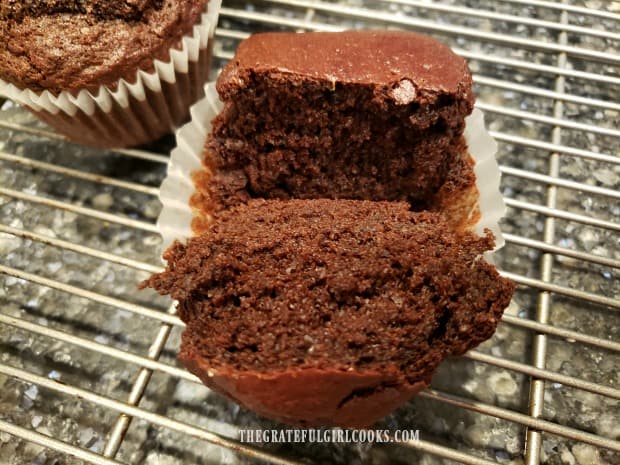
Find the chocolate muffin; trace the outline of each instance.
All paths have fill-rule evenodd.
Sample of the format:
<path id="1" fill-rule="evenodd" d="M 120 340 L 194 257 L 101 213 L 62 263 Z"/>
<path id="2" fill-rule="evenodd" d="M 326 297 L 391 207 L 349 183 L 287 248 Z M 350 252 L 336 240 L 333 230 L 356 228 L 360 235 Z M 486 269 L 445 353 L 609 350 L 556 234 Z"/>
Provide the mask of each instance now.
<path id="1" fill-rule="evenodd" d="M 416 210 L 440 209 L 460 198 L 475 196 L 475 178 L 463 135 L 465 117 L 473 110 L 472 76 L 466 62 L 442 43 L 428 36 L 402 31 L 348 31 L 339 33 L 267 33 L 254 35 L 240 44 L 235 56 L 224 69 L 217 81 L 217 90 L 225 107 L 212 123 L 212 130 L 206 141 L 204 162 L 208 170 L 197 180 L 197 194 L 193 201 L 206 216 L 254 198 L 279 199 L 310 199 L 317 198 L 406 201 Z"/>
<path id="2" fill-rule="evenodd" d="M 292 424 L 367 427 L 428 385 L 437 365 L 448 356 L 462 354 L 492 335 L 515 287 L 481 257 L 494 246 L 490 232 L 481 238 L 471 233 L 457 233 L 436 213 L 410 211 L 408 203 L 316 199 L 312 200 L 256 200 L 221 211 L 204 235 L 189 239 L 185 245 L 177 242 L 164 254 L 168 268 L 141 284 L 178 299 L 180 316 L 187 326 L 183 335 L 180 360 L 208 386 L 264 416 Z"/>
<path id="3" fill-rule="evenodd" d="M 75 141 L 98 146 L 125 146 L 145 143 L 162 136 L 187 119 L 190 105 L 204 95 L 203 86 L 206 81 L 210 56 L 207 38 L 210 25 L 204 23 L 208 0 L 126 0 L 122 1 L 100 0 L 45 0 L 36 2 L 0 2 L 0 91 L 30 107 L 36 115 Z M 138 72 L 151 73 L 156 72 L 155 59 L 165 63 L 173 61 L 176 67 L 165 76 L 151 75 L 148 79 Z M 191 47 L 184 48 L 183 38 L 190 39 Z M 144 87 L 130 88 L 144 78 Z M 32 98 L 18 91 L 33 91 Z M 172 51 L 184 50 L 175 59 Z M 78 95 L 82 100 L 81 105 L 75 105 Z M 109 93 L 109 98 L 103 98 L 102 93 Z M 211 11 L 212 21 L 216 17 Z"/>

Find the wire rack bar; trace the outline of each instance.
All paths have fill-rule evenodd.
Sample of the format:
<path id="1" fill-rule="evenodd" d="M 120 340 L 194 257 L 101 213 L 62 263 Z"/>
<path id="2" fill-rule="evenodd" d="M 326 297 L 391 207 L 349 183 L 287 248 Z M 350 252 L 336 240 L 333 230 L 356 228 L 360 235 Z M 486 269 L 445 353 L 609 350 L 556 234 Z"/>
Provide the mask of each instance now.
<path id="1" fill-rule="evenodd" d="M 491 461 L 474 456 L 431 442 L 420 439 L 421 440 L 401 443 L 403 445 L 444 458 L 454 460 L 467 465 L 498 465 L 498 462 Z"/>
<path id="2" fill-rule="evenodd" d="M 61 383 L 8 365 L 0 364 L 0 373 L 60 393 L 76 397 L 106 408 L 141 419 L 156 425 L 189 435 L 196 438 L 232 449 L 251 456 L 255 453 L 265 454 L 261 458 L 268 460 L 275 458 L 277 463 L 290 464 L 287 460 L 241 444 L 234 440 L 195 426 L 189 425 L 104 396 L 70 385 Z M 527 415 L 449 394 L 433 389 L 426 389 L 417 395 L 468 410 L 491 416 L 522 425 L 538 429 L 542 431 L 615 451 L 620 451 L 620 442 L 576 429 L 564 426 L 545 420 L 535 419 Z"/>
<path id="3" fill-rule="evenodd" d="M 61 248 L 129 267 L 152 273 L 162 272 L 163 267 L 135 260 L 120 256 L 52 237 L 43 235 L 29 231 L 0 224 L 0 232 L 10 234 L 28 240 L 36 241 L 44 244 Z M 548 244 L 544 242 L 531 239 L 507 233 L 505 233 L 504 238 L 507 242 L 528 247 L 593 263 L 616 268 L 620 268 L 620 260 L 605 257 Z"/>
<path id="4" fill-rule="evenodd" d="M 116 255 L 71 242 L 8 226 L 0 224 L 0 232 L 13 235 L 24 239 L 39 242 L 43 244 L 60 248 L 99 259 L 147 272 L 152 273 L 156 273 L 162 271 L 162 267 Z"/>
<path id="5" fill-rule="evenodd" d="M 414 7 L 430 11 L 437 11 L 462 16 L 488 19 L 492 21 L 496 21 L 519 24 L 522 25 L 572 33 L 583 35 L 590 35 L 611 40 L 620 40 L 620 34 L 614 33 L 607 31 L 561 23 L 556 23 L 538 19 L 506 14 L 467 7 L 461 7 L 457 5 L 451 5 L 432 3 L 414 0 L 378 0 L 384 3 L 397 4 Z"/>
<path id="6" fill-rule="evenodd" d="M 603 154 L 586 150 L 522 137 L 495 131 L 489 131 L 492 136 L 498 141 L 551 151 L 612 164 L 620 164 L 620 157 L 613 155 Z M 61 140 L 66 140 L 63 136 L 50 131 L 17 124 L 4 121 L 0 121 L 0 128 L 23 132 L 37 136 L 42 137 Z M 113 152 L 123 155 L 163 164 L 168 164 L 169 157 L 154 153 L 137 150 L 123 149 L 115 149 Z M 218 57 L 228 59 L 232 58 L 232 54 L 220 54 Z"/>
<path id="7" fill-rule="evenodd" d="M 124 362 L 133 364 L 150 371 L 159 371 L 175 377 L 200 384 L 200 380 L 184 369 L 162 363 L 157 360 L 165 343 L 164 336 L 158 335 L 150 349 L 147 357 L 112 347 L 58 330 L 10 316 L 0 314 L 0 323 L 74 345 Z M 471 351 L 463 356 L 471 360 L 507 369 L 523 375 L 534 376 L 556 383 L 616 399 L 620 399 L 620 390 L 547 370 L 534 368 L 528 365 L 492 356 L 476 351 Z M 170 327 L 166 324 L 167 332 L 165 339 L 169 336 Z M 140 397 L 134 399 L 132 405 L 136 404 Z M 175 314 L 172 307 L 169 314 Z"/>
<path id="8" fill-rule="evenodd" d="M 46 337 L 60 341 L 118 360 L 151 370 L 156 370 L 178 378 L 193 382 L 200 383 L 200 380 L 184 369 L 159 362 L 153 357 L 145 357 L 125 350 L 119 349 L 88 339 L 42 325 L 18 318 L 13 317 L 0 313 L 0 323 Z"/>
<path id="9" fill-rule="evenodd" d="M 555 66 L 545 65 L 492 55 L 465 50 L 458 47 L 453 47 L 454 52 L 470 60 L 476 60 L 482 62 L 513 67 L 543 73 L 556 75 L 559 73 L 565 76 L 613 85 L 620 85 L 620 77 L 611 76 L 567 69 L 563 70 Z M 343 27 L 292 18 L 288 18 L 257 12 L 243 11 L 226 8 L 222 8 L 219 12 L 221 16 L 239 20 L 263 23 L 280 27 L 284 26 L 293 29 L 316 30 L 336 32 L 344 29 Z M 235 39 L 245 39 L 250 33 L 238 31 L 233 31 L 217 28 L 217 36 Z M 227 60 L 233 57 L 231 53 L 221 54 L 216 54 L 216 56 Z"/>
<path id="10" fill-rule="evenodd" d="M 616 199 L 620 199 L 620 191 L 603 187 L 595 186 L 569 180 L 561 179 L 561 178 L 507 166 L 501 165 L 500 169 L 503 174 L 544 183 L 551 184 L 555 186 L 604 196 Z"/>
<path id="11" fill-rule="evenodd" d="M 100 303 L 132 312 L 139 315 L 149 317 L 165 323 L 170 323 L 180 325 L 179 321 L 162 312 L 90 291 L 50 279 L 42 277 L 10 267 L 0 265 L 0 274 L 4 274 L 62 291 Z M 507 272 L 500 273 L 519 284 L 560 294 L 616 309 L 620 308 L 620 301 L 614 299 L 561 286 Z"/>
<path id="12" fill-rule="evenodd" d="M 495 55 L 490 56 L 480 52 L 473 52 L 456 47 L 452 47 L 454 52 L 469 60 L 474 60 L 499 66 L 505 66 L 545 74 L 554 75 L 560 75 L 589 82 L 593 82 L 615 86 L 620 85 L 620 77 L 593 73 L 570 69 L 562 69 L 555 66 L 536 63 L 515 59 L 502 57 Z"/>
<path id="13" fill-rule="evenodd" d="M 487 415 L 523 425 L 533 429 L 553 434 L 607 449 L 615 451 L 620 451 L 620 441 L 607 438 L 573 428 L 567 427 L 545 420 L 533 418 L 530 416 L 502 408 L 450 394 L 444 393 L 434 389 L 426 389 L 418 394 L 419 396 L 445 403 L 457 407 Z"/>
<path id="14" fill-rule="evenodd" d="M 107 296 L 54 280 L 23 271 L 0 264 L 0 274 L 5 274 L 17 278 L 64 292 L 108 306 L 113 307 L 133 313 L 137 315 L 153 319 L 161 322 L 179 326 L 184 326 L 182 322 L 177 318 L 164 312 L 128 302 L 123 300 Z"/>
<path id="15" fill-rule="evenodd" d="M 68 384 L 64 384 L 29 372 L 6 365 L 0 363 L 0 373 L 59 393 L 84 400 L 121 414 L 126 414 L 164 428 L 235 451 L 249 457 L 259 459 L 280 465 L 305 465 L 301 462 L 286 459 L 268 452 L 216 433 L 145 410 Z M 211 419 L 212 424 L 220 423 Z"/>
<path id="16" fill-rule="evenodd" d="M 159 188 L 153 187 L 131 182 L 124 181 L 94 173 L 90 173 L 54 164 L 31 159 L 27 157 L 15 155 L 0 151 L 0 161 L 5 161 L 18 164 L 29 168 L 45 170 L 55 173 L 80 179 L 121 188 L 154 196 L 159 196 Z M 613 189 L 590 185 L 568 180 L 561 179 L 542 174 L 506 166 L 499 166 L 502 173 L 513 176 L 546 183 L 552 183 L 557 186 L 605 196 L 620 199 L 620 192 Z"/>
<path id="17" fill-rule="evenodd" d="M 91 248 L 58 239 L 11 227 L 0 224 L 0 232 L 14 235 L 18 237 L 69 250 L 95 258 L 104 260 L 121 265 L 152 273 L 161 272 L 163 268 L 117 255 L 104 252 Z M 513 325 L 564 338 L 564 339 L 586 343 L 601 348 L 609 350 L 620 351 L 620 344 L 607 340 L 577 332 L 537 323 L 527 319 L 514 317 L 505 314 L 502 319 L 505 322 Z M 579 252 L 574 252 L 564 248 L 559 252 L 551 246 L 550 252 L 564 254 L 597 263 L 598 257 L 588 254 L 583 258 Z M 513 241 L 517 243 L 521 241 L 530 242 L 531 240 L 517 236 L 505 234 L 506 241 Z M 611 266 L 618 266 L 617 261 L 599 263 Z M 536 246 L 541 246 L 546 243 L 536 241 L 532 241 L 537 243 Z"/>
<path id="18" fill-rule="evenodd" d="M 549 151 L 562 155 L 575 156 L 581 158 L 593 160 L 614 165 L 620 165 L 620 157 L 613 155 L 603 154 L 599 153 L 553 143 L 531 139 L 494 131 L 489 131 L 490 135 L 495 139 L 502 142 Z"/>
<path id="19" fill-rule="evenodd" d="M 26 239 L 69 250 L 99 259 L 151 273 L 161 272 L 164 268 L 117 255 L 108 253 L 62 240 L 7 226 L 0 224 L 0 232 L 11 234 Z M 503 322 L 513 325 L 560 337 L 572 341 L 581 342 L 601 348 L 614 351 L 620 351 L 620 343 L 573 331 L 539 323 L 523 318 L 514 317 L 506 314 L 502 318 Z M 552 246 L 551 252 L 564 254 L 597 263 L 599 258 L 590 254 L 582 257 L 579 252 L 574 252 L 564 248 L 559 252 Z M 505 234 L 506 240 L 517 242 L 523 240 L 527 242 L 532 240 Z M 617 267 L 619 263 L 601 262 L 599 263 Z M 542 246 L 546 243 L 538 241 L 532 241 L 537 243 L 536 246 Z"/>
<path id="20" fill-rule="evenodd" d="M 477 102 L 476 107 L 484 111 L 514 118 L 520 120 L 532 121 L 556 127 L 558 127 L 618 138 L 620 138 L 620 130 L 587 124 L 579 123 L 556 116 L 547 116 L 525 111 L 488 104 L 481 102 Z"/>
<path id="21" fill-rule="evenodd" d="M 550 53 L 564 53 L 568 55 L 613 64 L 620 63 L 620 57 L 615 54 L 577 47 L 532 39 L 485 31 L 453 24 L 445 24 L 417 17 L 396 15 L 382 11 L 352 6 L 347 6 L 319 1 L 293 0 L 265 0 L 266 2 L 283 6 L 304 9 L 310 9 L 330 14 L 376 22 L 380 22 L 420 29 L 426 31 L 461 36 L 477 41 L 481 41 L 503 45 L 512 46 Z"/>
<path id="22" fill-rule="evenodd" d="M 539 250 L 552 253 L 556 255 L 560 255 L 598 264 L 615 268 L 620 268 L 620 260 L 616 259 L 561 247 L 555 245 L 532 239 L 507 233 L 502 233 L 506 242 Z"/>
<path id="23" fill-rule="evenodd" d="M 163 267 L 149 264 L 117 255 L 104 252 L 70 242 L 0 224 L 0 232 L 14 235 L 19 237 L 83 254 L 95 258 L 104 260 L 121 265 L 152 273 L 163 271 Z M 535 330 L 547 334 L 585 343 L 609 350 L 620 351 L 620 344 L 615 342 L 573 331 L 557 328 L 553 326 L 540 324 L 523 318 L 518 318 L 504 314 L 503 321 L 514 325 Z M 549 245 L 541 241 L 537 241 L 508 234 L 503 235 L 507 241 L 535 248 L 540 248 L 547 251 L 605 265 L 616 267 L 620 267 L 620 261 Z"/>
<path id="24" fill-rule="evenodd" d="M 110 177 L 93 173 L 89 173 L 83 171 L 36 160 L 26 157 L 15 155 L 0 151 L 0 161 L 5 161 L 23 166 L 28 168 L 44 170 L 55 173 L 80 179 L 129 190 L 153 196 L 157 196 L 159 192 L 158 188 L 132 182 L 125 181 Z"/>
<path id="25" fill-rule="evenodd" d="M 577 96 L 570 94 L 564 94 L 542 88 L 520 84 L 510 81 L 506 81 L 477 74 L 473 74 L 475 84 L 487 86 L 493 88 L 502 89 L 515 92 L 542 97 L 548 99 L 563 100 L 564 102 L 617 111 L 620 111 L 620 104 L 618 103 L 597 99 Z"/>
<path id="26" fill-rule="evenodd" d="M 558 3 L 542 0 L 499 0 L 505 3 L 518 4 L 526 6 L 532 6 L 541 7 L 549 9 L 559 10 L 588 16 L 594 16 L 614 20 L 620 20 L 620 15 L 618 14 L 601 9 L 596 9 L 571 5 L 562 3 Z"/>
<path id="27" fill-rule="evenodd" d="M 110 433 L 104 449 L 103 455 L 106 457 L 114 458 L 118 452 L 133 418 L 126 414 L 120 414 Z M 151 379 L 154 370 L 143 365 L 142 366 L 133 384 L 126 403 L 137 406 L 142 398 Z M 157 361 L 159 359 L 172 330 L 172 325 L 164 324 L 159 329 L 156 337 L 149 349 L 147 356 L 147 360 Z M 176 307 L 173 303 L 168 309 L 168 313 L 172 315 L 176 315 Z"/>
<path id="28" fill-rule="evenodd" d="M 597 394 L 616 399 L 620 399 L 620 390 L 606 386 L 550 371 L 544 368 L 540 368 L 514 361 L 485 354 L 475 350 L 465 353 L 463 357 L 479 362 L 507 369 L 522 374 L 572 387 Z"/>
<path id="29" fill-rule="evenodd" d="M 583 215 L 569 212 L 552 207 L 545 206 L 508 198 L 504 198 L 505 202 L 507 206 L 543 214 L 548 217 L 552 217 L 559 218 L 605 229 L 616 231 L 620 231 L 620 224 Z"/>
<path id="30" fill-rule="evenodd" d="M 49 130 L 36 127 L 32 127 L 7 121 L 3 120 L 0 120 L 0 128 L 8 130 L 23 132 L 35 136 L 53 140 L 58 140 L 67 141 L 66 137 L 58 133 Z M 153 162 L 166 164 L 170 160 L 168 156 L 163 155 L 136 149 L 117 149 L 112 150 L 112 152 L 120 154 Z"/>
<path id="31" fill-rule="evenodd" d="M 533 418 L 541 418 L 544 413 L 544 404 L 545 382 L 541 377 L 532 377 L 530 381 L 528 414 Z M 528 427 L 526 434 L 526 441 L 525 460 L 528 465 L 539 465 L 542 446 L 542 433 L 534 428 Z M 543 333 L 536 333 L 533 340 L 532 365 L 538 369 L 545 369 L 547 357 L 547 336 Z M 539 293 L 536 321 L 544 324 L 548 324 L 551 300 L 551 294 L 546 291 Z M 553 254 L 544 253 L 541 258 L 541 279 L 545 282 L 551 282 L 554 260 Z M 555 217 L 545 217 L 543 237 L 544 242 L 552 245 L 555 241 Z M 549 161 L 549 178 L 558 178 L 560 171 L 560 156 L 556 153 L 551 153 Z M 557 203 L 557 183 L 552 183 L 547 187 L 546 200 L 547 207 L 556 209 Z M 559 120 L 563 117 L 564 109 L 562 99 L 554 102 L 553 116 Z M 552 143 L 560 144 L 562 137 L 562 126 L 556 125 L 552 132 Z M 565 91 L 565 78 L 559 75 L 556 79 L 555 90 L 560 94 Z M 557 60 L 558 67 L 565 68 L 567 61 L 566 53 L 559 53 Z M 559 38 L 559 44 L 566 44 L 567 40 L 566 32 L 561 32 Z M 561 23 L 566 24 L 568 20 L 567 11 L 561 11 Z M 563 0 L 563 4 L 567 3 Z"/>
<path id="32" fill-rule="evenodd" d="M 135 220 L 126 217 L 76 205 L 71 203 L 65 202 L 30 194 L 16 190 L 0 187 L 0 195 L 43 205 L 87 216 L 104 221 L 115 223 L 154 233 L 158 232 L 156 224 Z M 505 198 L 506 205 L 511 207 L 535 212 L 554 217 L 611 230 L 620 231 L 620 224 L 569 212 L 532 203 L 509 198 Z"/>
<path id="33" fill-rule="evenodd" d="M 156 315 L 154 319 L 159 319 L 166 323 L 170 323 L 162 313 L 154 310 L 128 303 L 124 301 L 99 294 L 66 284 L 47 278 L 42 277 L 13 268 L 0 265 L 0 273 L 2 273 L 49 287 L 112 306 L 128 310 L 141 315 L 146 316 L 152 312 Z M 539 280 L 507 272 L 501 272 L 502 275 L 520 284 L 539 289 L 553 292 L 559 294 L 606 306 L 615 309 L 620 308 L 620 301 L 614 299 L 549 283 Z"/>
<path id="34" fill-rule="evenodd" d="M 0 430 L 19 438 L 65 454 L 85 461 L 95 465 L 123 465 L 122 463 L 114 460 L 110 460 L 105 458 L 100 455 L 82 448 L 77 447 L 38 432 L 18 426 L 0 419 Z"/>
<path id="35" fill-rule="evenodd" d="M 66 211 L 86 216 L 107 222 L 113 223 L 157 234 L 158 230 L 155 224 L 145 222 L 114 214 L 109 213 L 86 207 L 79 206 L 72 203 L 56 200 L 11 189 L 0 187 L 0 195 L 8 197 Z"/>
<path id="36" fill-rule="evenodd" d="M 597 347 L 603 349 L 611 351 L 620 351 L 620 343 L 606 339 L 601 338 L 570 330 L 561 328 L 547 324 L 540 323 L 526 318 L 515 317 L 510 315 L 504 314 L 502 318 L 502 322 L 512 325 L 565 339 L 569 342 L 579 342 Z"/>
<path id="37" fill-rule="evenodd" d="M 29 231 L 0 224 L 0 232 L 10 234 L 28 240 L 39 242 L 44 244 L 61 248 L 103 260 L 151 273 L 155 273 L 163 271 L 163 267 L 135 260 L 121 256 L 101 251 L 71 242 L 43 235 Z M 620 268 L 620 260 L 592 254 L 548 244 L 544 242 L 506 233 L 503 236 L 506 242 L 573 258 L 610 267 Z"/>
<path id="38" fill-rule="evenodd" d="M 543 281 L 539 279 L 531 278 L 519 275 L 509 272 L 502 271 L 500 274 L 505 277 L 514 281 L 519 284 L 536 289 L 547 291 L 588 302 L 597 304 L 608 307 L 615 310 L 620 309 L 620 301 L 616 299 L 561 286 Z"/>

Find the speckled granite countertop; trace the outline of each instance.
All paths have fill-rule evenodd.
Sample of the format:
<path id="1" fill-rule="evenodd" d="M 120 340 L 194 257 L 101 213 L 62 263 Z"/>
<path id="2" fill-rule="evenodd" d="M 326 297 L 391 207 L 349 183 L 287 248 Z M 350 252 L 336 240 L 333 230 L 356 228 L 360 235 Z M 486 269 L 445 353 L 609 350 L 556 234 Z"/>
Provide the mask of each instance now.
<path id="1" fill-rule="evenodd" d="M 160 326 L 158 321 L 0 273 L 0 313 L 145 356 Z M 0 325 L 0 362 L 125 402 L 140 367 L 59 340 Z M 380 424 L 379 428 L 419 428 L 421 438 L 500 463 L 523 464 L 525 426 L 456 407 L 425 397 L 418 397 Z M 0 232 L 0 264 L 137 304 L 164 311 L 171 302 L 148 291 L 136 292 L 136 284 L 149 273 Z M 118 414 L 83 400 L 69 397 L 0 375 L 0 420 L 5 420 L 101 453 Z M 42 128 L 30 114 L 6 101 L 0 107 L 0 153 L 15 155 L 156 188 L 165 174 L 165 163 L 94 150 L 16 129 L 14 125 Z M 0 194 L 0 224 L 83 245 L 157 266 L 160 239 L 155 233 L 118 225 Z M 0 187 L 57 200 L 153 223 L 161 206 L 152 191 L 140 192 L 26 166 L 0 157 Z M 235 438 L 239 428 L 278 428 L 195 384 L 156 371 L 140 404 L 142 408 Z M 252 458 L 134 419 L 116 457 L 122 463 L 168 465 L 215 463 L 253 463 Z M 528 410 L 529 376 L 462 357 L 444 363 L 433 382 L 434 389 L 526 414 Z M 617 400 L 547 381 L 544 396 L 544 419 L 615 440 L 620 439 L 620 406 Z M 449 461 L 402 446 L 287 444 L 263 447 L 288 457 L 312 459 L 316 463 L 362 464 L 445 463 Z M 618 353 L 551 336 L 548 340 L 547 370 L 616 388 L 620 382 Z M 261 14 L 342 27 L 385 26 L 384 22 L 266 2 L 249 5 L 236 0 L 223 5 L 232 12 L 221 16 L 220 29 L 245 32 L 279 28 L 260 19 Z M 350 0 L 348 6 L 391 13 L 396 18 L 419 18 L 555 44 L 560 32 L 539 27 L 421 9 L 402 3 Z M 620 313 L 605 306 L 552 294 L 549 324 L 619 342 Z M 553 262 L 551 283 L 614 299 L 620 296 L 618 269 L 558 255 Z M 618 231 L 557 219 L 555 245 L 620 260 Z M 619 453 L 544 433 L 541 462 L 547 464 L 620 464 Z M 555 100 L 489 84 L 489 80 L 476 85 L 480 104 L 552 117 Z M 620 165 L 563 154 L 560 158 L 561 178 L 614 190 L 620 189 Z M 556 204 L 559 209 L 617 223 L 620 213 L 619 199 L 559 187 Z M 451 34 L 435 34 L 460 50 L 554 66 L 557 55 Z M 478 348 L 478 352 L 528 364 L 532 356 L 532 332 L 502 323 L 494 337 Z M 72 464 L 80 461 L 0 432 L 0 464 Z M 474 59 L 469 61 L 476 75 L 553 91 L 557 76 Z M 553 126 L 487 110 L 489 129 L 504 134 L 550 143 Z M 502 141 L 498 156 L 501 165 L 548 175 L 550 151 Z M 511 242 L 496 256 L 499 267 L 509 272 L 538 280 L 541 276 L 541 251 Z M 619 111 L 566 101 L 562 118 L 611 130 L 619 128 Z M 612 135 L 563 129 L 560 144 L 597 153 L 618 156 L 619 140 Z M 511 207 L 502 226 L 508 234 L 543 241 L 545 215 Z M 559 11 L 510 3 L 471 0 L 466 2 L 440 2 L 555 22 L 561 20 Z M 507 198 L 544 206 L 548 184 L 505 174 L 501 189 Z M 618 103 L 619 87 L 568 76 L 564 85 L 568 94 Z M 506 314 L 535 320 L 539 291 L 521 285 Z M 568 33 L 569 45 L 614 53 L 619 42 Z M 569 69 L 619 77 L 618 66 L 569 57 Z M 620 33 L 618 21 L 598 19 L 570 13 L 570 24 Z M 218 35 L 213 77 L 239 41 L 225 33 Z M 176 328 L 166 344 L 161 360 L 174 365 L 180 331 Z M 588 1 L 571 4 L 618 11 L 614 2 Z M 173 141 L 168 139 L 150 149 L 166 154 Z M 258 16 L 243 19 L 233 13 L 244 10 Z"/>

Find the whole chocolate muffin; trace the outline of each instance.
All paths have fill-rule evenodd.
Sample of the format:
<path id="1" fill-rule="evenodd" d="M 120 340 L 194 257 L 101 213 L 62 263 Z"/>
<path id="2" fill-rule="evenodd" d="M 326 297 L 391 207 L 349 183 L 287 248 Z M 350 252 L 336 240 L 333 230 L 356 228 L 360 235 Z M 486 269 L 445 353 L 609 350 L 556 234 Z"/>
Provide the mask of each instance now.
<path id="1" fill-rule="evenodd" d="M 465 196 L 464 192 L 476 190 L 472 164 L 463 136 L 465 119 L 473 109 L 472 77 L 466 61 L 452 52 L 448 46 L 428 36 L 402 31 L 348 31 L 337 33 L 257 33 L 241 43 L 236 54 L 217 79 L 217 91 L 224 104 L 206 141 L 204 162 L 209 172 L 197 180 L 198 193 L 194 201 L 209 215 L 252 198 L 284 199 L 299 198 L 319 198 L 406 201 L 416 210 L 440 209 Z"/>
<path id="2" fill-rule="evenodd" d="M 481 257 L 494 246 L 491 233 L 482 238 L 470 233 L 456 233 L 434 212 L 412 213 L 406 203 L 322 199 L 279 201 L 254 200 L 221 212 L 203 235 L 189 239 L 186 245 L 177 242 L 164 254 L 168 267 L 142 284 L 179 300 L 179 314 L 187 326 L 183 333 L 180 360 L 208 386 L 262 415 L 292 424 L 366 427 L 399 406 L 428 384 L 434 371 L 445 357 L 464 353 L 492 335 L 515 287 Z"/>
<path id="3" fill-rule="evenodd" d="M 112 84 L 121 78 L 135 78 L 136 70 L 152 68 L 154 59 L 168 60 L 170 48 L 176 46 L 183 35 L 187 34 L 199 20 L 208 0 L 122 0 L 118 1 L 102 0 L 44 0 L 35 2 L 2 2 L 0 9 L 0 78 L 12 83 L 19 87 L 39 91 L 47 89 L 55 93 L 66 90 L 89 88 L 96 90 L 99 86 Z"/>
<path id="4" fill-rule="evenodd" d="M 42 119 L 75 141 L 100 146 L 126 146 L 148 142 L 162 136 L 187 119 L 189 106 L 204 95 L 203 86 L 206 81 L 210 56 L 207 40 L 209 25 L 204 23 L 208 0 L 44 0 L 36 2 L 4 1 L 0 3 L 0 91 L 28 106 Z M 139 78 L 139 72 L 152 73 L 156 71 L 155 60 L 170 63 L 172 50 L 183 50 L 183 38 L 192 38 L 192 50 L 185 50 L 189 57 L 180 58 L 177 68 L 166 76 L 151 76 L 145 83 L 145 89 L 124 86 L 127 93 L 118 93 L 121 80 L 134 85 Z M 30 90 L 36 94 L 31 100 L 20 91 Z M 111 98 L 97 100 L 106 90 Z M 82 99 L 79 105 L 73 103 L 78 96 Z M 203 31 L 194 29 L 201 24 Z M 211 4 L 217 9 L 217 2 Z"/>

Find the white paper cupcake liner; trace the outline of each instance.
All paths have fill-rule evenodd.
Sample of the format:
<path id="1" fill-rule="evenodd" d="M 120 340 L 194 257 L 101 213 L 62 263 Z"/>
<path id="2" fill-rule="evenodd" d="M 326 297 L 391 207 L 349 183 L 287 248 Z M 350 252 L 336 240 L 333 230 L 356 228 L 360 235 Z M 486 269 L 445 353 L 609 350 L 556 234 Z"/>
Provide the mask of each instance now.
<path id="1" fill-rule="evenodd" d="M 186 119 L 188 107 L 203 96 L 203 85 L 207 81 L 214 32 L 222 0 L 209 0 L 199 23 L 193 27 L 191 34 L 182 37 L 179 48 L 171 48 L 169 61 L 154 60 L 152 71 L 137 70 L 132 83 L 122 78 L 113 85 L 99 87 L 96 92 L 85 89 L 77 91 L 62 91 L 57 95 L 47 90 L 40 92 L 20 88 L 0 79 L 0 94 L 26 107 L 38 117 L 74 141 L 91 145 L 108 147 L 136 145 L 152 141 L 171 131 Z"/>
<path id="2" fill-rule="evenodd" d="M 167 176 L 160 187 L 160 199 L 163 205 L 157 224 L 163 239 L 162 244 L 162 253 L 176 240 L 184 241 L 193 236 L 192 225 L 195 215 L 190 205 L 190 198 L 196 192 L 191 173 L 205 169 L 202 163 L 204 148 L 207 136 L 211 129 L 211 121 L 221 110 L 223 106 L 216 91 L 214 83 L 208 83 L 205 87 L 205 97 L 191 107 L 191 121 L 179 129 L 176 134 L 177 146 L 172 152 L 168 165 Z M 487 228 L 495 234 L 496 251 L 505 244 L 498 222 L 505 213 L 506 208 L 499 190 L 500 172 L 495 156 L 497 144 L 485 128 L 483 113 L 476 108 L 466 120 L 465 136 L 470 153 L 475 163 L 474 169 L 479 197 L 477 206 L 479 213 L 477 220 L 470 228 L 480 235 Z"/>

